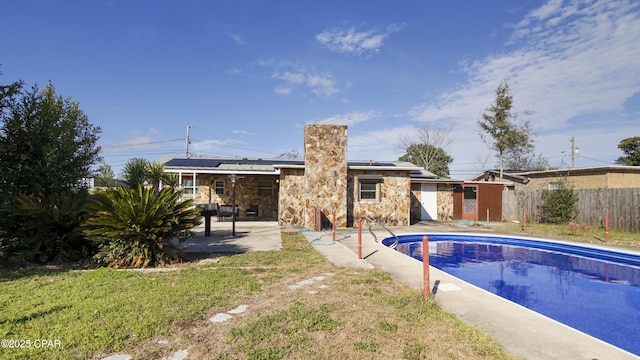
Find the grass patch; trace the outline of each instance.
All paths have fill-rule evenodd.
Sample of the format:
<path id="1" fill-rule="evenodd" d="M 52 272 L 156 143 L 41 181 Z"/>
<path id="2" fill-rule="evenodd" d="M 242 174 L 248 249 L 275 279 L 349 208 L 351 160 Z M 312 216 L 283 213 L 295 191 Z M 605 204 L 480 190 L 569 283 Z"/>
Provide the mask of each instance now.
<path id="1" fill-rule="evenodd" d="M 434 301 L 392 281 L 386 273 L 376 270 L 357 270 L 336 267 L 329 263 L 299 234 L 283 234 L 283 250 L 229 256 L 208 265 L 182 265 L 176 271 L 157 273 L 102 269 L 86 271 L 36 268 L 12 271 L 0 269 L 0 339 L 45 339 L 60 340 L 61 348 L 0 349 L 0 359 L 98 359 L 116 352 L 125 352 L 136 358 L 161 358 L 178 349 L 188 349 L 190 358 L 229 359 L 284 359 L 305 358 L 328 359 L 390 358 L 417 359 L 463 358 L 468 359 L 508 359 L 513 358 L 490 339 L 441 310 Z M 225 323 L 213 324 L 207 320 L 215 313 L 228 311 L 240 304 L 248 304 L 248 310 Z M 292 290 L 287 286 L 309 279 L 316 279 L 303 288 Z M 168 339 L 169 345 L 159 345 L 157 339 Z"/>
<path id="2" fill-rule="evenodd" d="M 609 230 L 609 243 L 606 243 L 606 238 L 605 229 L 598 226 L 585 226 L 578 224 L 574 225 L 562 224 L 553 224 L 527 223 L 527 233 L 532 235 L 545 236 L 561 239 L 565 239 L 580 242 L 599 244 L 603 244 L 626 247 L 640 248 L 640 233 L 614 230 Z M 503 223 L 497 230 L 505 230 L 511 232 L 518 232 L 522 233 L 523 224 L 509 223 Z"/>

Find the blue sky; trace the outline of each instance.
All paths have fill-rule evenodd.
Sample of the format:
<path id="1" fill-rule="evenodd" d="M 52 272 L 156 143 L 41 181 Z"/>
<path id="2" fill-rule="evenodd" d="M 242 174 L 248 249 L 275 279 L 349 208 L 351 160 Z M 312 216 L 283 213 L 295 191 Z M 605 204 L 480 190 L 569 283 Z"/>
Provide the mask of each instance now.
<path id="1" fill-rule="evenodd" d="M 514 111 L 534 110 L 529 118 L 536 132 L 536 152 L 548 158 L 552 166 L 570 165 L 571 135 L 580 151 L 574 161 L 578 167 L 607 165 L 623 154 L 616 146 L 624 138 L 640 135 L 640 2 L 628 0 L 559 1 L 474 1 L 248 1 L 74 0 L 20 1 L 0 0 L 0 21 L 4 27 L 0 52 L 0 84 L 22 79 L 27 85 L 53 83 L 58 93 L 77 101 L 92 123 L 102 128 L 100 143 L 105 161 L 117 172 L 132 157 L 154 160 L 186 154 L 186 125 L 191 125 L 189 152 L 194 156 L 257 157 L 268 158 L 295 149 L 302 155 L 304 124 L 326 122 L 349 125 L 349 160 L 394 160 L 404 153 L 401 140 L 415 135 L 417 127 L 452 128 L 452 143 L 444 149 L 456 160 L 450 166 L 452 178 L 465 179 L 496 165 L 496 159 L 481 138 L 477 123 L 483 111 L 495 101 L 495 89 L 507 77 L 514 96 Z"/>

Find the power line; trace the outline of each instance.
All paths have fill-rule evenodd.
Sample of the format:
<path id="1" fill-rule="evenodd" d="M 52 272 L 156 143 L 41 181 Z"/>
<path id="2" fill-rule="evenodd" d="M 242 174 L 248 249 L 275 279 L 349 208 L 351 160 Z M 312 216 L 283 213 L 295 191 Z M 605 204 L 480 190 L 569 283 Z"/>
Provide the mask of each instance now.
<path id="1" fill-rule="evenodd" d="M 136 143 L 122 144 L 116 145 L 102 146 L 103 149 L 121 148 L 134 147 L 134 146 L 149 145 L 163 143 L 174 142 L 178 141 L 182 141 L 185 139 L 175 139 L 171 140 L 165 140 L 148 142 L 140 143 Z"/>

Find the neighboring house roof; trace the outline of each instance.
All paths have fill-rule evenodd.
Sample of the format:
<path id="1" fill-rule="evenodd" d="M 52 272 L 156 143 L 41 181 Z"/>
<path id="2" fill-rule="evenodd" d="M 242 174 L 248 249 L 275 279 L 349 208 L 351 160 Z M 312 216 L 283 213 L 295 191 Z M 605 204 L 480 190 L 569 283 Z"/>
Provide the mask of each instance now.
<path id="1" fill-rule="evenodd" d="M 531 178 L 539 178 L 563 176 L 600 174 L 613 173 L 633 173 L 640 174 L 640 166 L 609 165 L 607 166 L 586 167 L 565 169 L 558 169 L 539 171 L 505 170 L 503 172 L 503 180 L 515 182 L 524 184 L 528 183 Z M 499 178 L 499 170 L 493 169 L 495 170 L 488 170 L 483 173 L 478 175 L 471 179 L 471 181 L 487 181 L 492 174 L 496 179 Z"/>
<path id="2" fill-rule="evenodd" d="M 562 175 L 565 176 L 591 174 L 618 173 L 635 173 L 640 174 L 640 166 L 611 165 L 606 166 L 586 167 L 577 168 L 538 171 L 520 172 L 518 175 L 532 177 L 549 177 Z"/>
<path id="3" fill-rule="evenodd" d="M 530 180 L 525 176 L 523 175 L 522 171 L 516 170 L 503 170 L 503 182 L 511 182 L 523 184 L 527 184 Z M 481 174 L 474 177 L 469 181 L 482 181 L 486 182 L 493 178 L 492 182 L 499 182 L 500 170 L 488 170 Z"/>

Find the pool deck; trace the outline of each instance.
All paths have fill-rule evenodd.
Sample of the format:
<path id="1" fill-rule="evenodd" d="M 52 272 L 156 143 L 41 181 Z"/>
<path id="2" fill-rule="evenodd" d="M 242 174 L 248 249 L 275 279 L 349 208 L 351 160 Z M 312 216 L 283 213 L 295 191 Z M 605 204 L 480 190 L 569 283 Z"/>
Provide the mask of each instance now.
<path id="1" fill-rule="evenodd" d="M 590 359 L 640 359 L 639 357 L 479 288 L 431 267 L 430 272 L 430 289 L 438 282 L 437 290 L 433 295 L 444 310 L 453 314 L 466 323 L 479 329 L 497 341 L 509 352 L 522 359 Z M 332 241 L 332 231 L 317 231 L 301 230 L 312 246 L 337 266 L 364 268 L 376 268 L 389 273 L 394 280 L 416 290 L 423 291 L 422 262 L 397 252 L 375 241 L 368 231 L 362 232 L 362 261 L 357 256 L 357 229 L 341 229 L 336 232 L 336 241 Z M 212 237 L 202 239 L 200 233 L 195 239 L 184 244 L 186 251 L 235 252 L 256 251 L 277 249 L 281 246 L 280 231 L 299 230 L 278 227 L 274 222 L 236 222 L 237 236 L 233 238 L 230 233 L 231 223 L 212 223 Z M 390 228 L 396 234 L 409 234 L 443 232 L 496 233 L 491 227 L 453 226 L 435 222 L 424 222 L 412 226 Z M 387 237 L 389 233 L 378 227 L 374 232 L 381 238 Z"/>

